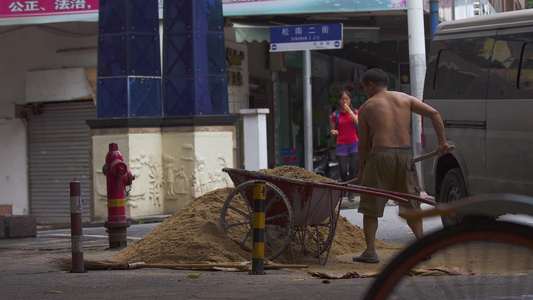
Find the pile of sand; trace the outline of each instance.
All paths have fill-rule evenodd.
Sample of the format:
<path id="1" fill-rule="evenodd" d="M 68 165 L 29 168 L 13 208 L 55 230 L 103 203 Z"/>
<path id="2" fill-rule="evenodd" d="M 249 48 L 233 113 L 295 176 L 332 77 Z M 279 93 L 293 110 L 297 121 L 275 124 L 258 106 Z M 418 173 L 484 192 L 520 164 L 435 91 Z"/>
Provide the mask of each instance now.
<path id="1" fill-rule="evenodd" d="M 314 181 L 326 183 L 331 183 L 338 184 L 339 182 L 307 170 L 296 166 L 286 165 L 271 169 L 262 169 L 258 171 L 268 175 L 275 176 L 279 176 L 289 178 L 298 179 L 306 181 Z"/>
<path id="2" fill-rule="evenodd" d="M 149 234 L 117 253 L 110 260 L 119 263 L 131 263 L 135 262 L 156 263 L 177 263 L 206 261 L 233 262 L 251 261 L 251 253 L 243 250 L 232 240 L 219 230 L 220 214 L 225 200 L 233 188 L 221 188 L 213 191 L 193 200 L 189 204 L 156 227 Z M 330 258 L 336 255 L 359 253 L 365 249 L 364 235 L 361 228 L 352 224 L 341 216 L 338 221 L 334 242 L 330 254 Z M 271 175 L 324 182 L 336 182 L 329 179 L 295 166 L 283 166 L 273 169 L 260 171 Z M 382 247 L 386 245 L 377 240 L 377 247 Z"/>

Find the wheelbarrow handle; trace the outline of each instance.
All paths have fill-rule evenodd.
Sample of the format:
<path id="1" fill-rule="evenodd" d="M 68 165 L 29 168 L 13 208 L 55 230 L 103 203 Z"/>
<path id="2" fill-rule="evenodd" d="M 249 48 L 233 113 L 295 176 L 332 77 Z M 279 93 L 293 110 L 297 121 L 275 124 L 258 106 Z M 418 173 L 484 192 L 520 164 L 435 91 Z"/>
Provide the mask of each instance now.
<path id="1" fill-rule="evenodd" d="M 417 157 L 413 159 L 415 161 L 413 162 L 418 162 L 438 155 L 439 154 L 435 151 L 432 152 L 428 153 L 427 153 L 423 155 Z M 449 152 L 455 149 L 455 147 L 453 144 L 445 149 L 448 153 Z"/>
<path id="2" fill-rule="evenodd" d="M 417 157 L 413 159 L 415 163 L 425 159 L 430 158 L 434 156 L 436 156 L 439 154 L 435 151 L 422 155 Z M 445 150 L 449 152 L 455 149 L 456 148 L 455 145 L 448 146 Z M 350 180 L 344 183 L 351 184 L 355 184 L 357 178 L 355 178 Z"/>

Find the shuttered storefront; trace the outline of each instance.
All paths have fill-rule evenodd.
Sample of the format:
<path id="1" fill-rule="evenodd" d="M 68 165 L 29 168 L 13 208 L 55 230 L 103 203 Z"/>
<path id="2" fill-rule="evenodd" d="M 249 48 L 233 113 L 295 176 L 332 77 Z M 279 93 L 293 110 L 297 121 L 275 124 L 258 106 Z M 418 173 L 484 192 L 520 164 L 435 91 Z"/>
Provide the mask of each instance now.
<path id="1" fill-rule="evenodd" d="M 89 130 L 85 120 L 96 118 L 96 108 L 91 108 L 92 102 L 82 103 L 46 104 L 43 111 L 39 116 L 30 112 L 28 120 L 28 140 L 30 191 L 30 212 L 37 220 L 38 224 L 70 223 L 70 192 L 69 183 L 74 180 L 79 181 L 81 186 L 82 212 L 84 222 L 90 221 L 90 191 Z"/>

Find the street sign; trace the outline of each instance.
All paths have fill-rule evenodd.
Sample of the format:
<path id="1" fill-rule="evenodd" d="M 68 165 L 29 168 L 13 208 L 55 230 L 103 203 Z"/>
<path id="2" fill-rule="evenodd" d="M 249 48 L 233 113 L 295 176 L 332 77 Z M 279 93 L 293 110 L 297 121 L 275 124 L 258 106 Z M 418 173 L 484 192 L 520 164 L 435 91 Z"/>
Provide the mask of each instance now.
<path id="1" fill-rule="evenodd" d="M 292 26 L 278 26 L 270 27 L 270 52 L 294 51 L 305 50 L 336 49 L 342 49 L 343 45 L 343 25 L 340 23 L 334 23 L 332 24 L 298 25 Z"/>

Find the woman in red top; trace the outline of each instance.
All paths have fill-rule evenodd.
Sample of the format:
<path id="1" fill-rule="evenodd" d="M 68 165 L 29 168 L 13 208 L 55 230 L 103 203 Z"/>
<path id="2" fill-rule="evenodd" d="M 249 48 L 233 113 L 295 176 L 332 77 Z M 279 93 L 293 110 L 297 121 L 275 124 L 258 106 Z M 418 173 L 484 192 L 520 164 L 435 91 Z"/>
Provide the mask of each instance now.
<path id="1" fill-rule="evenodd" d="M 354 112 L 350 106 L 351 101 L 350 94 L 345 91 L 340 94 L 340 109 L 333 112 L 331 119 L 331 134 L 337 137 L 336 154 L 338 158 L 340 169 L 340 174 L 342 182 L 345 182 L 356 177 L 359 170 L 358 145 L 359 139 L 357 135 L 356 126 L 358 125 L 357 108 Z M 350 201 L 354 201 L 355 197 L 351 192 L 348 196 Z"/>

